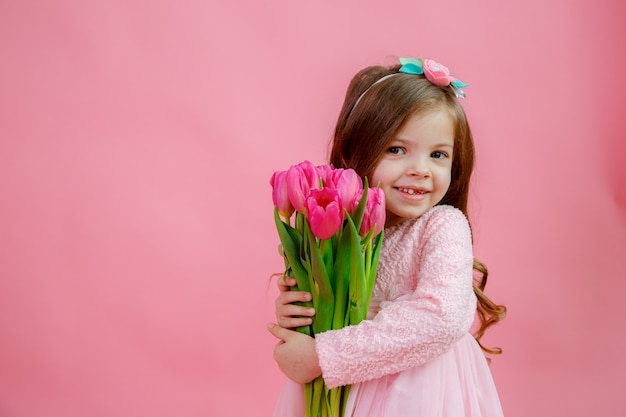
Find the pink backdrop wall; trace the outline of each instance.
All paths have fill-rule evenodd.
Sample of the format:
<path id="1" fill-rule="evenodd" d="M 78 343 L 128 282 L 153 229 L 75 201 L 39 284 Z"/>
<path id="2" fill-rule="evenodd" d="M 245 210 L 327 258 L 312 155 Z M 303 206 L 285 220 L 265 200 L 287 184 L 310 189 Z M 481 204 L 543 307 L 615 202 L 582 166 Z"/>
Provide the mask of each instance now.
<path id="1" fill-rule="evenodd" d="M 92 2 L 61 0 L 55 2 L 1 1 L 0 13 L 0 417 L 165 416 L 268 416 L 283 379 L 272 359 L 273 340 L 264 327 L 273 317 L 274 284 L 268 278 L 280 269 L 268 181 L 272 172 L 306 158 L 321 164 L 348 80 L 361 67 L 400 55 L 426 55 L 447 64 L 462 80 L 471 83 L 465 103 L 477 139 L 478 165 L 472 205 L 476 234 L 476 254 L 491 267 L 490 294 L 509 307 L 509 318 L 486 336 L 488 343 L 502 346 L 506 354 L 493 360 L 492 368 L 507 416 L 626 416 L 626 339 L 623 301 L 626 288 L 626 144 L 624 137 L 626 88 L 625 7 L 622 1 L 529 0 L 525 2 L 447 1 L 431 3 L 404 1 L 251 1 L 213 2 L 159 0 Z"/>

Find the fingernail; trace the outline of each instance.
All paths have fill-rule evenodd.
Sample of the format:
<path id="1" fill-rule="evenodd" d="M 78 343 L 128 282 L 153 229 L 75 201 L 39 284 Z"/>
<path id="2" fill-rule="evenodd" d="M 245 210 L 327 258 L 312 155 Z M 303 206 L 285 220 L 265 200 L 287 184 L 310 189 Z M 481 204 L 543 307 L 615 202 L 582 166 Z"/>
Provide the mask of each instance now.
<path id="1" fill-rule="evenodd" d="M 304 300 L 306 301 L 310 301 L 311 299 L 311 294 L 309 293 L 305 293 L 303 296 Z"/>
<path id="2" fill-rule="evenodd" d="M 274 323 L 268 323 L 267 326 L 268 329 L 272 329 L 275 325 Z"/>
<path id="3" fill-rule="evenodd" d="M 315 314 L 315 310 L 313 308 L 309 308 L 308 310 L 307 308 L 307 313 L 311 315 L 314 315 Z"/>

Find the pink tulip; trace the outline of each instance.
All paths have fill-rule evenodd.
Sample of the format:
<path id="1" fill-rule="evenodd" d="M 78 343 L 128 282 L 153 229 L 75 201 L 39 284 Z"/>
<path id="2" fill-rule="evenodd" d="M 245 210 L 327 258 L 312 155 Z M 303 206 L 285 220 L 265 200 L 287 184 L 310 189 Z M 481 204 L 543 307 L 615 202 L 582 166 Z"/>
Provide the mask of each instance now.
<path id="1" fill-rule="evenodd" d="M 363 221 L 360 228 L 359 233 L 361 237 L 366 236 L 373 228 L 374 232 L 374 236 L 379 234 L 382 230 L 384 226 L 386 216 L 385 197 L 383 190 L 379 188 L 369 188 L 368 195 L 365 208 Z M 355 199 L 357 204 L 360 200 L 361 196 Z"/>
<path id="2" fill-rule="evenodd" d="M 278 171 L 273 174 L 270 180 L 270 183 L 273 188 L 272 191 L 272 197 L 274 205 L 276 206 L 280 215 L 286 219 L 290 217 L 294 211 L 294 208 L 289 199 L 287 183 L 287 171 Z"/>
<path id="3" fill-rule="evenodd" d="M 332 165 L 321 165 L 316 167 L 320 178 L 321 179 L 323 184 L 326 185 L 328 184 L 328 179 L 330 175 L 335 169 Z"/>
<path id="4" fill-rule="evenodd" d="M 319 190 L 311 190 L 310 195 L 306 201 L 307 209 L 306 216 L 311 228 L 312 233 L 317 237 L 321 239 L 328 239 L 334 235 L 341 227 L 343 220 L 343 208 L 340 196 L 337 190 L 325 187 Z"/>
<path id="5" fill-rule="evenodd" d="M 353 212 L 356 206 L 355 202 L 355 197 L 359 191 L 362 193 L 363 186 L 362 181 L 358 174 L 353 169 L 334 169 L 328 176 L 328 186 L 337 190 L 338 191 L 344 206 L 348 210 L 349 214 Z"/>
<path id="6" fill-rule="evenodd" d="M 296 211 L 301 212 L 305 212 L 306 206 L 306 200 L 311 189 L 320 189 L 320 179 L 319 174 L 315 166 L 310 161 L 305 161 L 290 167 L 287 173 L 287 185 L 289 198 Z"/>

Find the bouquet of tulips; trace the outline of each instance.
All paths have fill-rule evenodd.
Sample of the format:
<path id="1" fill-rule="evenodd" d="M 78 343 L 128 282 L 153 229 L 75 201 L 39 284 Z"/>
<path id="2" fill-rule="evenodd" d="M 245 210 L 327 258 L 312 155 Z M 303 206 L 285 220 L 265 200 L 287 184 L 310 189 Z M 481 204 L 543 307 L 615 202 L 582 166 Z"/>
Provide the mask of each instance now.
<path id="1" fill-rule="evenodd" d="M 273 201 L 275 206 L 275 221 L 281 243 L 280 250 L 285 262 L 285 275 L 295 277 L 297 284 L 294 290 L 311 292 L 312 300 L 309 304 L 317 310 L 311 325 L 297 330 L 313 337 L 318 333 L 359 323 L 366 317 L 375 279 L 382 240 L 385 217 L 384 193 L 378 188 L 368 188 L 367 178 L 364 184 L 353 169 L 336 169 L 330 165 L 316 166 L 307 160 L 284 171 L 275 172 L 271 179 Z M 343 417 L 350 386 L 328 389 L 321 376 L 305 385 L 306 417 Z"/>

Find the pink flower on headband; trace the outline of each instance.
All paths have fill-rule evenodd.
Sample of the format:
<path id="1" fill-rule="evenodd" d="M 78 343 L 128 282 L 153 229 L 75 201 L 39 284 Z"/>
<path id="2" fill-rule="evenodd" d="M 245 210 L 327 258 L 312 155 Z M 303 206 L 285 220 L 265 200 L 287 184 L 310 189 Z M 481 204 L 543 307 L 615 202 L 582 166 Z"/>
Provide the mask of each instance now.
<path id="1" fill-rule="evenodd" d="M 417 75 L 424 75 L 428 81 L 435 85 L 442 87 L 450 86 L 450 87 L 458 98 L 465 98 L 466 95 L 462 88 L 468 87 L 469 85 L 451 76 L 447 67 L 444 66 L 431 59 L 411 58 L 399 58 L 399 60 L 402 65 L 398 71 L 402 73 Z"/>
<path id="2" fill-rule="evenodd" d="M 456 79 L 450 75 L 450 71 L 447 67 L 433 60 L 429 59 L 423 59 L 423 69 L 425 77 L 432 83 L 438 86 L 444 87 L 450 85 Z"/>

